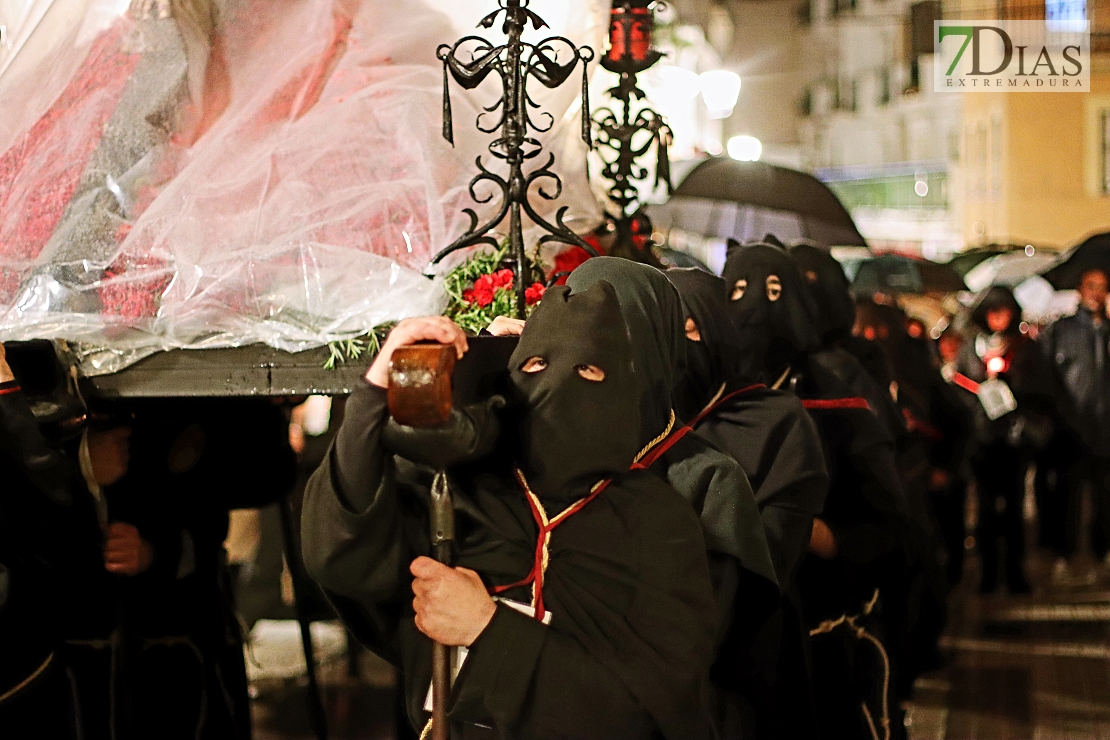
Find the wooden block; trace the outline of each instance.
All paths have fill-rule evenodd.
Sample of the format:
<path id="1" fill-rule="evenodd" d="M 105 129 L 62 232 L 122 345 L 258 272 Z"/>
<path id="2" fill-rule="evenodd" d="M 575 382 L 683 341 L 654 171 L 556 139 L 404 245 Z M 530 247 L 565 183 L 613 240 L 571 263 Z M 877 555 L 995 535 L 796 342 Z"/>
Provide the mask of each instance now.
<path id="1" fill-rule="evenodd" d="M 442 425 L 449 419 L 452 405 L 452 389 L 451 378 L 456 362 L 456 352 L 454 346 L 434 344 L 417 344 L 398 347 L 392 354 L 389 371 L 388 401 L 391 414 L 398 423 L 414 427 L 429 427 Z"/>

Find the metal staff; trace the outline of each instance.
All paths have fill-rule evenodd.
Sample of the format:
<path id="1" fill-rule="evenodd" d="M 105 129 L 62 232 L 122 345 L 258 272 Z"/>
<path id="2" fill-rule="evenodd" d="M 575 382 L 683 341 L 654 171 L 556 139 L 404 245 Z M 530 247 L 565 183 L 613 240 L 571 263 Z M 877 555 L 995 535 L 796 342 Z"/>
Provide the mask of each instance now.
<path id="1" fill-rule="evenodd" d="M 439 427 L 449 420 L 452 407 L 452 391 L 451 378 L 456 359 L 454 346 L 425 344 L 399 347 L 393 353 L 390 364 L 388 395 L 389 410 L 394 420 L 403 425 L 418 428 Z M 454 535 L 454 517 L 453 502 L 445 468 L 441 466 L 435 474 L 431 490 L 430 535 L 433 558 L 446 565 L 451 564 Z M 433 642 L 432 659 L 432 714 L 431 737 L 435 740 L 448 740 L 447 705 L 450 689 L 450 648 Z"/>

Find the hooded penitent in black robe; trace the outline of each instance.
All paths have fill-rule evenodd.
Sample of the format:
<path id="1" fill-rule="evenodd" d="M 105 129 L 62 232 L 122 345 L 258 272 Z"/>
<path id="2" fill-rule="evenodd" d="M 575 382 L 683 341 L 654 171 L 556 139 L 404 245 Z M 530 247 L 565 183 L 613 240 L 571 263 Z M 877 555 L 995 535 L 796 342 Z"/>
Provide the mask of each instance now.
<path id="1" fill-rule="evenodd" d="M 960 474 L 965 465 L 970 433 L 966 410 L 955 395 L 957 391 L 944 382 L 925 341 L 913 338 L 907 332 L 905 314 L 897 308 L 861 301 L 858 305 L 857 330 L 873 337 L 889 358 L 897 407 L 906 422 L 906 432 L 898 438 L 897 452 L 902 482 L 913 517 L 923 538 L 919 555 L 925 581 L 931 593 L 921 593 L 921 608 L 911 627 L 906 648 L 910 657 L 903 661 L 901 693 L 909 693 L 913 678 L 920 672 L 938 667 L 941 660 L 935 643 L 944 625 L 944 605 L 949 584 L 941 566 L 944 545 L 937 513 L 955 510 L 949 499 L 963 500 L 963 491 L 953 489 L 966 484 Z"/>
<path id="2" fill-rule="evenodd" d="M 455 469 L 456 565 L 476 570 L 489 588 L 514 585 L 533 572 L 539 530 L 522 483 L 552 517 L 600 489 L 599 493 L 551 533 L 542 591 L 543 608 L 552 615 L 550 626 L 502 604 L 470 650 L 453 686 L 449 707 L 452 738 L 712 738 L 707 677 L 717 625 L 703 539 L 697 518 L 675 491 L 650 473 L 629 469 L 640 446 L 639 399 L 633 384 L 628 335 L 611 286 L 602 284 L 572 297 L 567 287 L 550 290 L 532 316 L 511 361 L 511 383 L 523 414 L 503 434 L 522 441 L 518 459 L 495 455 Z M 302 523 L 304 562 L 359 641 L 401 667 L 409 715 L 415 727 L 424 725 L 429 715 L 423 708 L 431 677 L 431 642 L 414 626 L 409 568 L 413 558 L 430 553 L 426 506 L 431 469 L 388 454 L 382 443 L 389 417 L 385 390 L 368 384 L 352 393 L 333 450 L 307 486 Z M 528 585 L 501 592 L 505 598 L 538 606 Z M 490 405 L 468 409 L 476 429 L 488 423 Z M 606 374 L 599 383 L 578 374 L 581 365 L 594 365 Z M 542 357 L 546 365 L 536 374 L 521 372 L 525 360 Z"/>
<path id="3" fill-rule="evenodd" d="M 782 602 L 740 655 L 721 656 L 720 663 L 730 659 L 748 670 L 736 673 L 731 686 L 718 670 L 717 677 L 723 695 L 733 700 L 743 726 L 743 737 L 811 737 L 814 733 L 813 701 L 807 666 L 807 630 L 802 620 L 793 574 L 807 551 L 813 519 L 823 508 L 828 482 L 820 439 L 815 425 L 796 395 L 770 389 L 738 374 L 742 349 L 727 309 L 723 280 L 703 271 L 691 269 L 670 269 L 666 274 L 679 291 L 687 320 L 693 320 L 700 336 L 697 340 L 687 339 L 687 368 L 675 399 L 683 418 L 696 419 L 696 431 L 742 464 L 752 484 L 783 594 Z M 724 737 L 737 736 L 728 714 L 722 723 Z M 732 641 L 740 649 L 741 638 Z"/>
<path id="4" fill-rule="evenodd" d="M 824 445 L 831 486 L 820 518 L 834 534 L 838 554 L 827 561 L 812 554 L 805 556 L 797 577 L 806 619 L 815 628 L 822 621 L 859 613 L 876 589 L 896 583 L 903 576 L 910 557 L 907 544 L 916 539 L 898 477 L 892 438 L 863 400 L 828 365 L 813 358 L 820 345 L 814 322 L 815 309 L 799 272 L 785 250 L 764 243 L 730 250 L 724 270 L 730 313 L 744 341 L 762 349 L 764 378 L 772 385 L 792 390 L 812 413 Z M 862 700 L 879 712 L 881 692 L 866 680 L 860 683 L 853 676 L 862 669 L 872 671 L 871 679 L 882 679 L 881 662 L 843 629 L 823 636 L 813 643 L 814 686 L 822 733 L 832 738 L 865 736 L 867 724 L 859 708 Z M 905 607 L 883 601 L 883 622 L 873 629 L 903 630 Z M 894 698 L 886 708 L 896 728 L 900 723 Z M 856 661 L 856 653 L 862 650 L 865 656 Z"/>
<path id="5" fill-rule="evenodd" d="M 693 432 L 687 432 L 648 468 L 667 482 L 694 506 L 704 530 L 724 630 L 730 624 L 732 609 L 738 609 L 737 618 L 762 621 L 778 601 L 778 581 L 752 489 L 740 464 Z M 650 266 L 618 258 L 603 257 L 588 260 L 571 274 L 566 284 L 574 291 L 582 291 L 603 280 L 614 287 L 631 340 L 634 384 L 637 391 L 640 422 L 639 441 L 643 448 L 668 431 L 682 431 L 671 397 L 686 367 L 684 317 L 678 294 L 662 272 Z"/>
<path id="6" fill-rule="evenodd" d="M 821 346 L 812 356 L 835 373 L 858 395 L 864 397 L 892 437 L 898 439 L 906 430 L 904 422 L 888 391 L 891 382 L 889 361 L 882 347 L 871 341 L 852 335 L 856 316 L 855 305 L 849 290 L 850 284 L 839 263 L 826 250 L 811 244 L 803 243 L 792 246 L 789 252 L 803 278 L 817 311 L 813 319 L 820 336 Z M 846 359 L 849 354 L 855 361 Z"/>

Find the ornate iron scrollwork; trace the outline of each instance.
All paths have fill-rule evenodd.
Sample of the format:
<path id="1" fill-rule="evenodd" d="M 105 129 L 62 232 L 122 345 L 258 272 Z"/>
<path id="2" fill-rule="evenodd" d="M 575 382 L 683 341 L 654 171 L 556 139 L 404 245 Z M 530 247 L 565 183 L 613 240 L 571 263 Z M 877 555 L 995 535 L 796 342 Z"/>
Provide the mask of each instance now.
<path id="1" fill-rule="evenodd" d="M 443 93 L 443 137 L 454 144 L 449 77 L 464 89 L 474 89 L 493 73 L 502 81 L 502 96 L 479 115 L 476 124 L 479 132 L 500 134 L 488 147 L 490 154 L 509 166 L 506 177 L 487 169 L 480 156 L 475 159 L 479 172 L 470 182 L 469 193 L 477 203 L 487 203 L 500 193 L 500 206 L 494 215 L 482 223 L 473 208 L 463 209 L 471 220 L 467 231 L 433 258 L 433 265 L 459 249 L 484 244 L 500 246 L 490 232 L 508 216 L 510 251 L 514 266 L 514 287 L 519 317 L 525 317 L 525 288 L 531 284 L 534 269 L 525 253 L 522 229 L 522 213 L 548 233 L 540 237 L 540 244 L 559 242 L 580 246 L 596 257 L 597 252 L 564 223 L 567 206 L 558 208 L 553 223 L 540 216 L 529 201 L 529 189 L 537 183 L 536 193 L 546 200 L 558 199 L 564 185 L 552 168 L 556 157 L 549 153 L 545 164 L 525 174 L 524 163 L 541 155 L 543 147 L 534 134 L 548 132 L 556 121 L 529 96 L 528 83 L 534 80 L 548 89 L 558 88 L 568 80 L 578 65 L 582 64 L 582 139 L 592 147 L 587 87 L 587 65 L 595 56 L 590 46 L 580 47 L 562 36 L 552 36 L 534 44 L 521 41 L 521 35 L 529 22 L 537 32 L 548 24 L 528 7 L 528 0 L 499 0 L 499 8 L 482 19 L 478 26 L 491 29 L 500 14 L 504 13 L 502 29 L 508 41 L 496 46 L 480 36 L 468 36 L 437 48 L 437 56 L 444 62 Z M 481 196 L 475 187 L 482 183 L 493 186 L 493 192 Z"/>
<path id="2" fill-rule="evenodd" d="M 669 193 L 671 189 L 668 147 L 671 142 L 671 131 L 663 117 L 648 106 L 636 103 L 647 97 L 638 85 L 637 75 L 653 65 L 664 55 L 651 47 L 654 3 L 647 0 L 624 0 L 613 3 L 610 30 L 610 51 L 600 62 L 603 67 L 619 76 L 618 84 L 607 92 L 620 105 L 620 113 L 602 107 L 594 117 L 598 155 L 602 161 L 601 176 L 612 183 L 607 192 L 618 213 L 606 213 L 616 232 L 611 254 L 657 265 L 657 259 L 645 245 L 651 233 L 651 224 L 640 201 L 636 181 L 648 180 L 649 170 L 638 161 L 654 147 L 656 151 L 653 185 L 665 184 Z"/>

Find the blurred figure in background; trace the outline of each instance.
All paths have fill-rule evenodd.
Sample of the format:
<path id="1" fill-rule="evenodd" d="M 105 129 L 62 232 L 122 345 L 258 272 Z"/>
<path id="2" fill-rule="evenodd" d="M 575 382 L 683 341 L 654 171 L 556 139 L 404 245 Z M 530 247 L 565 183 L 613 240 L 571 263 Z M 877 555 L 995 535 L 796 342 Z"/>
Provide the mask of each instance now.
<path id="1" fill-rule="evenodd" d="M 152 547 L 151 567 L 126 585 L 122 596 L 134 735 L 141 738 L 249 740 L 251 731 L 242 635 L 235 611 L 225 549 L 230 509 L 261 507 L 282 498 L 293 485 L 297 465 L 288 440 L 288 423 L 282 410 L 265 399 L 152 399 L 134 402 L 135 428 L 131 469 L 119 485 L 119 504 L 139 525 Z"/>
<path id="2" fill-rule="evenodd" d="M 977 539 L 982 565 L 981 593 L 991 593 L 998 587 L 1000 540 L 1005 553 L 1004 574 L 1010 594 L 1029 594 L 1030 588 L 1023 571 L 1025 547 L 1022 520 L 1025 472 L 1033 449 L 1043 448 L 1051 434 L 1051 398 L 1036 345 L 1020 331 L 1021 310 L 1010 289 L 992 286 L 980 299 L 971 314 L 971 321 L 977 331 L 964 344 L 957 365 L 956 383 L 977 397 L 978 403 L 972 404 L 977 450 L 972 461 L 979 497 Z"/>
<path id="3" fill-rule="evenodd" d="M 1059 414 L 1068 424 L 1067 431 L 1080 441 L 1079 454 L 1072 460 L 1066 475 L 1067 502 L 1061 556 L 1067 558 L 1075 554 L 1079 541 L 1081 491 L 1085 484 L 1090 484 L 1094 514 L 1091 533 L 1091 546 L 1096 558 L 1105 559 L 1110 551 L 1110 462 L 1110 352 L 1110 324 L 1107 313 L 1108 279 L 1103 270 L 1093 269 L 1082 274 L 1079 287 L 1080 305 L 1075 315 L 1060 319 L 1046 329 L 1039 341 L 1043 356 L 1052 369 L 1051 377 L 1055 384 L 1055 398 Z"/>
<path id="4" fill-rule="evenodd" d="M 111 419 L 87 423 L 84 416 L 49 424 L 50 434 L 44 433 L 0 345 L 0 646 L 0 729 L 35 727 L 35 738 L 107 739 L 119 736 L 124 708 L 119 700 L 119 577 L 137 576 L 151 565 L 151 549 L 134 525 L 121 520 L 111 504 L 109 488 L 126 474 L 129 462 L 129 427 Z"/>
<path id="5" fill-rule="evenodd" d="M 945 564 L 946 575 L 950 586 L 955 587 L 962 579 L 966 539 L 965 516 L 968 486 L 972 477 L 971 460 L 975 453 L 975 435 L 969 431 L 962 460 L 948 468 L 952 477 L 946 490 L 934 492 L 932 499 L 937 525 L 944 543 L 946 557 Z M 937 342 L 941 376 L 950 386 L 954 386 L 954 379 L 958 372 L 958 364 L 965 337 L 956 327 L 950 326 L 941 335 Z M 972 418 L 978 401 L 975 396 L 953 387 L 953 397 L 966 411 L 968 419 Z"/>

